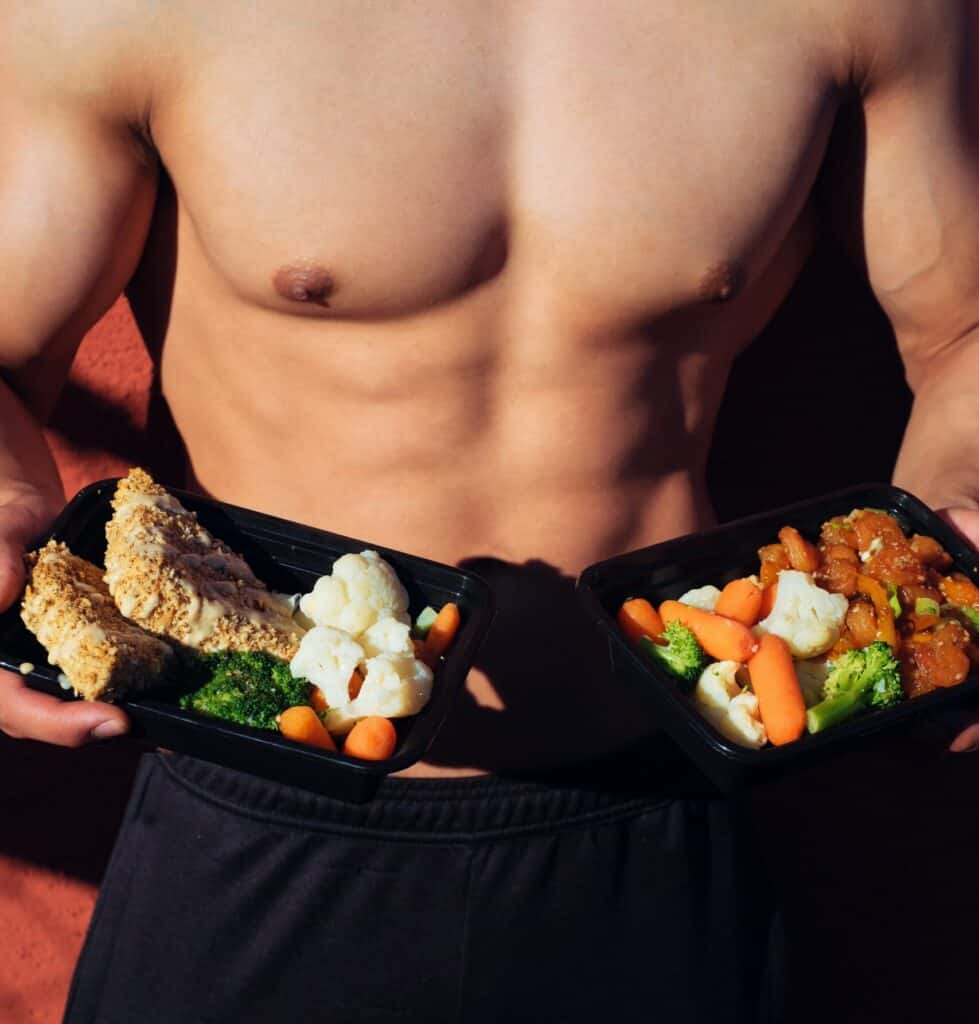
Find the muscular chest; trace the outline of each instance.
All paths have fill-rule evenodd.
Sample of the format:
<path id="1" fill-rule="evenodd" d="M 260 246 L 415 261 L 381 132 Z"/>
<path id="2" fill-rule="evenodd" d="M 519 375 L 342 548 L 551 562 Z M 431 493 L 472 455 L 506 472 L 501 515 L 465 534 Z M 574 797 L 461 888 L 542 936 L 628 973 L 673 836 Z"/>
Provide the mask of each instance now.
<path id="1" fill-rule="evenodd" d="M 472 4 L 443 5 L 333 4 L 296 8 L 292 18 L 253 13 L 220 34 L 204 15 L 191 35 L 181 87 L 158 105 L 153 134 L 175 183 L 188 229 L 218 278 L 249 302 L 315 316 L 377 317 L 406 314 L 450 300 L 496 275 L 510 275 L 516 293 L 528 289 L 641 320 L 696 301 L 731 298 L 763 274 L 806 201 L 832 119 L 833 94 L 805 35 L 761 23 L 751 4 Z"/>

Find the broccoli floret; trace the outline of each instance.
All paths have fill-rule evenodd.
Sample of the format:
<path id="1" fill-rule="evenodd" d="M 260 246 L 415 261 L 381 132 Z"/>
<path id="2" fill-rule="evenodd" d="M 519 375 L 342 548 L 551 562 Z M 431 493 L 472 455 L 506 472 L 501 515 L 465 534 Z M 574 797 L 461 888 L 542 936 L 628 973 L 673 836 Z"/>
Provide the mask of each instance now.
<path id="1" fill-rule="evenodd" d="M 865 648 L 847 651 L 836 660 L 824 684 L 824 700 L 807 711 L 807 728 L 810 733 L 818 732 L 847 719 L 867 708 L 881 708 L 893 706 L 905 698 L 900 676 L 900 667 L 890 647 L 882 641 L 876 641 Z"/>
<path id="2" fill-rule="evenodd" d="M 864 649 L 866 657 L 866 672 L 871 681 L 869 685 L 869 706 L 875 708 L 887 708 L 899 703 L 905 699 L 905 693 L 901 682 L 900 665 L 888 644 L 882 641 L 876 641 Z"/>
<path id="3" fill-rule="evenodd" d="M 287 663 L 267 653 L 222 651 L 197 656 L 191 670 L 194 689 L 178 698 L 182 708 L 256 728 L 275 729 L 277 716 L 288 707 L 309 702 L 311 686 L 307 680 L 293 676 Z"/>
<path id="4" fill-rule="evenodd" d="M 690 629 L 677 621 L 673 621 L 667 625 L 660 639 L 665 640 L 666 644 L 659 644 L 646 637 L 640 638 L 640 646 L 649 658 L 679 681 L 685 689 L 692 689 L 709 660 Z"/>

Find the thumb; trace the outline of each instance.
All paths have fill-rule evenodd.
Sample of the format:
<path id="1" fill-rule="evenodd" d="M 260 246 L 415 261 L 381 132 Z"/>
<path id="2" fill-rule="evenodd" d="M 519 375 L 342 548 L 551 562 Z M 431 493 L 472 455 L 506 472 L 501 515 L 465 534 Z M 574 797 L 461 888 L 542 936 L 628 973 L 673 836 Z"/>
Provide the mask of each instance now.
<path id="1" fill-rule="evenodd" d="M 23 505 L 5 505 L 0 510 L 0 612 L 10 607 L 24 586 L 24 553 L 28 545 L 41 532 L 42 526 L 40 518 L 30 509 Z"/>
<path id="2" fill-rule="evenodd" d="M 947 522 L 963 537 L 975 547 L 979 549 L 979 510 L 967 508 L 946 508 L 937 513 Z M 979 723 L 974 723 L 963 731 L 954 739 L 949 748 L 952 752 L 960 753 L 979 750 Z"/>
<path id="3" fill-rule="evenodd" d="M 129 721 L 125 713 L 113 705 L 100 701 L 67 701 L 29 689 L 16 674 L 0 671 L 0 730 L 15 739 L 31 739 L 69 747 L 77 747 L 92 741 L 120 735 L 128 731 Z"/>
<path id="4" fill-rule="evenodd" d="M 17 674 L 0 671 L 0 730 L 12 737 L 37 740 L 72 747 L 122 734 L 129 730 L 129 720 L 121 709 L 101 701 L 67 701 L 31 690 Z M 25 581 L 24 551 L 42 534 L 55 515 L 41 502 L 9 501 L 0 506 L 0 611 L 10 607 L 19 597 Z"/>
<path id="5" fill-rule="evenodd" d="M 19 595 L 24 585 L 25 571 L 23 556 L 23 545 L 11 541 L 5 538 L 0 538 L 0 612 L 11 606 Z"/>
<path id="6" fill-rule="evenodd" d="M 979 509 L 965 508 L 947 508 L 939 511 L 938 515 L 943 519 L 975 547 L 979 548 Z"/>
<path id="7" fill-rule="evenodd" d="M 974 723 L 959 734 L 950 745 L 949 749 L 954 753 L 960 753 L 973 752 L 979 749 L 979 724 Z"/>
<path id="8" fill-rule="evenodd" d="M 23 556 L 28 545 L 41 535 L 53 517 L 53 513 L 48 514 L 39 511 L 27 503 L 10 502 L 0 506 L 0 611 L 7 609 L 19 596 L 24 584 L 25 569 Z"/>

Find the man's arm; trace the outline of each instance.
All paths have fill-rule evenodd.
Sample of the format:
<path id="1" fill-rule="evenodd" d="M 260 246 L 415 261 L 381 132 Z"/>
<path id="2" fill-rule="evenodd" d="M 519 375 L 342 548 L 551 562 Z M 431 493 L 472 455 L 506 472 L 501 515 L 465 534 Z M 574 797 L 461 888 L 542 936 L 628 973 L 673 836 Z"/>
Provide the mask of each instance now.
<path id="1" fill-rule="evenodd" d="M 866 136 L 862 213 L 864 254 L 871 284 L 893 325 L 916 401 L 894 477 L 938 507 L 959 506 L 979 509 L 979 148 L 979 83 L 975 81 L 979 20 L 974 14 L 975 3 L 944 2 L 937 4 L 901 4 L 897 9 L 870 3 L 864 48 L 866 69 L 861 73 Z"/>
<path id="2" fill-rule="evenodd" d="M 73 48 L 85 43 L 72 30 L 45 26 L 32 5 L 0 4 L 0 308 L 4 309 L 0 325 L 0 608 L 8 607 L 23 587 L 23 549 L 50 521 L 65 501 L 56 469 L 38 424 L 53 406 L 81 337 L 120 293 L 138 261 L 152 212 L 156 178 L 155 165 L 141 148 L 127 109 L 127 89 L 119 80 L 98 87 L 98 50 L 88 46 L 83 67 L 72 56 Z M 73 745 L 85 742 L 99 726 L 111 724 L 123 732 L 127 720 L 120 710 L 104 704 L 68 704 L 26 689 L 19 677 L 0 672 L 0 729 L 11 735 Z"/>
<path id="3" fill-rule="evenodd" d="M 869 0 L 854 4 L 855 82 L 861 93 L 865 135 L 861 214 L 863 252 L 871 285 L 893 325 L 915 399 L 894 475 L 894 480 L 942 512 L 979 547 L 979 77 L 979 4 L 973 0 L 882 5 Z M 979 741 L 979 726 L 958 738 L 955 750 Z M 888 401 L 868 384 L 868 400 Z"/>

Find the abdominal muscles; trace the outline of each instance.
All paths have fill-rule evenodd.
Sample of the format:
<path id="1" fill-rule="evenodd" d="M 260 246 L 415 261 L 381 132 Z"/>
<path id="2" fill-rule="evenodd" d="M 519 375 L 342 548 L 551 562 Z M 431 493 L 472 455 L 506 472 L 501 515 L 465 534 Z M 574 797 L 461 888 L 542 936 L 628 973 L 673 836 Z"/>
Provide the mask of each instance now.
<path id="1" fill-rule="evenodd" d="M 604 753 L 632 741 L 654 726 L 631 692 L 610 678 L 606 645 L 580 610 L 573 589 L 578 574 L 591 562 L 709 524 L 710 512 L 700 477 L 712 423 L 732 353 L 719 344 L 705 353 L 674 337 L 653 341 L 644 332 L 580 336 L 569 330 L 518 331 L 500 316 L 496 283 L 460 302 L 408 320 L 371 323 L 310 321 L 261 311 L 237 324 L 172 320 L 162 365 L 165 391 L 191 457 L 192 483 L 217 498 L 476 571 L 494 588 L 498 612 L 468 685 L 421 773 L 466 772 L 542 766 Z"/>

